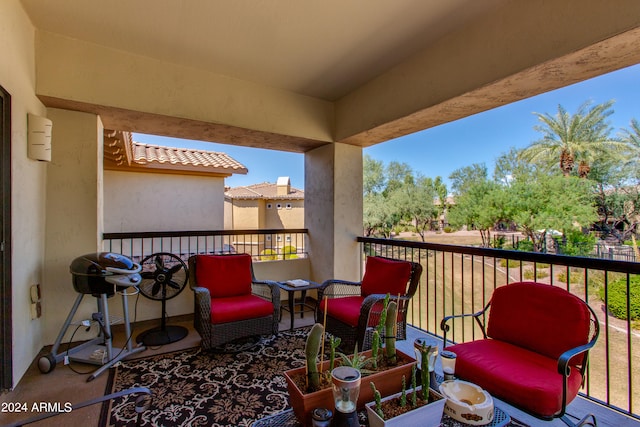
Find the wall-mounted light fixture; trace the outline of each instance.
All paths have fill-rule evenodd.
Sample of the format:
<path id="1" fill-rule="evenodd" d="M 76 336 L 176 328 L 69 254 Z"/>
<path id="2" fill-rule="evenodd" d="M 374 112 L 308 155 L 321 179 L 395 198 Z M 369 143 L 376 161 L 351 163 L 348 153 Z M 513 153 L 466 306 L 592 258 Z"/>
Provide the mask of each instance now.
<path id="1" fill-rule="evenodd" d="M 52 121 L 44 117 L 28 114 L 28 134 L 27 138 L 28 144 L 28 150 L 27 154 L 29 158 L 41 161 L 51 161 L 51 147 L 52 125 Z"/>

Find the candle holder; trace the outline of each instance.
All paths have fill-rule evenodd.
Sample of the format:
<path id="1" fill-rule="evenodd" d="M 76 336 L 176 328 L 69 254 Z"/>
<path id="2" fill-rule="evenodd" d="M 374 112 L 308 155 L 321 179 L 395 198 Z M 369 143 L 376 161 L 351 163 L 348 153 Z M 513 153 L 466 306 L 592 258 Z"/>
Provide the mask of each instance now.
<path id="1" fill-rule="evenodd" d="M 456 355 L 454 352 L 445 350 L 441 352 L 441 359 L 443 372 L 444 376 L 444 380 L 451 380 L 455 379 L 455 373 Z"/>
<path id="2" fill-rule="evenodd" d="M 359 422 L 356 411 L 357 407 L 357 402 L 360 390 L 361 376 L 360 371 L 354 368 L 345 366 L 334 368 L 331 373 L 332 379 L 333 393 L 335 405 L 335 412 L 332 427 L 359 427 Z"/>

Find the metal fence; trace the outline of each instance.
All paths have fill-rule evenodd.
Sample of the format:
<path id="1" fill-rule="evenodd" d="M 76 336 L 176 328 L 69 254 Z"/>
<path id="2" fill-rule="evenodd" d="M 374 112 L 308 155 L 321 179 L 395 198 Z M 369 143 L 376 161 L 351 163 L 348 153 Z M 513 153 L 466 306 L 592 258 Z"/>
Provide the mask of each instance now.
<path id="1" fill-rule="evenodd" d="M 380 255 L 422 263 L 423 273 L 418 290 L 410 307 L 408 321 L 414 326 L 436 335 L 442 335 L 439 325 L 442 318 L 447 315 L 478 312 L 487 304 L 496 288 L 517 281 L 536 281 L 564 288 L 586 301 L 596 312 L 602 328 L 597 344 L 590 352 L 590 362 L 583 392 L 584 396 L 635 418 L 640 418 L 637 412 L 640 402 L 640 324 L 633 316 L 640 316 L 640 263 L 623 261 L 449 245 L 359 237 L 364 255 Z M 466 342 L 483 336 L 471 319 L 457 319 L 452 325 L 451 338 L 456 342 Z"/>
<path id="2" fill-rule="evenodd" d="M 272 230 L 216 230 L 194 231 L 142 232 L 116 233 L 103 233 L 103 250 L 122 254 L 129 257 L 137 263 L 153 253 L 168 252 L 181 257 L 185 262 L 191 255 L 200 254 L 244 253 L 250 254 L 255 261 L 287 260 L 307 257 L 307 252 L 305 244 L 306 229 L 276 229 Z"/>

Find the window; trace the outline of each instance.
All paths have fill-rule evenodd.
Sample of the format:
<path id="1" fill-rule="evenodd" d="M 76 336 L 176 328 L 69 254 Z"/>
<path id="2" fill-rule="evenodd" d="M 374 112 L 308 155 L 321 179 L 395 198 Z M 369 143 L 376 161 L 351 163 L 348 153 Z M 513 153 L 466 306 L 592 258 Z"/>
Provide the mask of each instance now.
<path id="1" fill-rule="evenodd" d="M 286 239 L 287 242 L 291 242 L 291 236 L 287 236 Z"/>
<path id="2" fill-rule="evenodd" d="M 286 205 L 286 209 L 291 209 L 292 207 L 291 203 L 287 203 Z"/>
<path id="3" fill-rule="evenodd" d="M 272 237 L 271 235 L 266 235 L 266 241 L 271 241 Z"/>
<path id="4" fill-rule="evenodd" d="M 282 241 L 282 236 L 278 235 L 277 238 L 277 240 L 278 242 Z"/>
<path id="5" fill-rule="evenodd" d="M 276 205 L 276 209 L 282 209 L 282 205 L 279 203 L 277 204 Z"/>
<path id="6" fill-rule="evenodd" d="M 272 209 L 272 203 L 267 203 L 266 208 L 268 209 Z"/>

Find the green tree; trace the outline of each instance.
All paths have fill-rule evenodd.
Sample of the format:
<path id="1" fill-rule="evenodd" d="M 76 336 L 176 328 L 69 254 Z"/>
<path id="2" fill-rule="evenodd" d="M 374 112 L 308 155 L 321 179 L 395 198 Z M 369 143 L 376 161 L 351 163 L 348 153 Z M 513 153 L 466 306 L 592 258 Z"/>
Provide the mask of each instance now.
<path id="1" fill-rule="evenodd" d="M 387 166 L 385 170 L 386 185 L 383 193 L 387 196 L 389 196 L 404 185 L 413 183 L 414 177 L 412 168 L 406 163 L 402 163 L 394 161 L 391 161 Z"/>
<path id="2" fill-rule="evenodd" d="M 522 150 L 512 147 L 508 152 L 500 155 L 496 160 L 493 176 L 494 181 L 508 186 L 512 180 L 517 178 L 518 176 L 529 175 L 535 172 L 536 166 L 529 162 L 524 160 L 521 155 Z"/>
<path id="3" fill-rule="evenodd" d="M 440 176 L 437 176 L 432 183 L 433 188 L 439 202 L 436 205 L 437 212 L 436 216 L 436 220 L 438 220 L 446 215 L 450 206 L 448 202 L 448 192 L 447 187 Z"/>
<path id="4" fill-rule="evenodd" d="M 622 142 L 627 144 L 628 151 L 624 157 L 626 160 L 623 164 L 622 168 L 623 172 L 629 179 L 632 183 L 636 183 L 640 178 L 640 124 L 637 119 L 632 119 L 630 122 L 630 129 L 622 128 L 620 138 Z"/>
<path id="5" fill-rule="evenodd" d="M 505 206 L 505 188 L 494 181 L 488 179 L 486 166 L 482 164 L 473 164 L 473 165 L 455 170 L 450 177 L 455 193 L 455 204 L 449 209 L 448 216 L 449 223 L 457 227 L 465 226 L 479 230 L 482 238 L 483 246 L 487 247 L 491 246 L 491 230 L 498 221 L 505 219 L 506 215 Z"/>
<path id="6" fill-rule="evenodd" d="M 464 192 L 467 187 L 473 183 L 487 180 L 488 174 L 486 165 L 483 163 L 481 164 L 475 164 L 457 169 L 450 174 L 449 178 L 451 182 L 452 192 L 455 194 L 460 194 Z"/>
<path id="7" fill-rule="evenodd" d="M 383 162 L 375 160 L 370 155 L 365 155 L 363 161 L 363 191 L 364 195 L 375 194 L 379 193 L 386 187 L 386 182 Z"/>
<path id="8" fill-rule="evenodd" d="M 395 223 L 395 218 L 396 216 L 392 210 L 390 205 L 384 195 L 380 193 L 381 194 L 368 194 L 364 196 L 363 205 L 363 224 L 366 236 L 371 236 L 377 232 L 381 233 L 384 237 L 389 237 L 392 229 Z"/>
<path id="9" fill-rule="evenodd" d="M 597 225 L 601 232 L 603 237 L 616 239 L 621 244 L 638 231 L 638 220 L 640 213 L 640 197 L 638 184 L 640 184 L 640 125 L 636 119 L 631 119 L 630 129 L 622 129 L 619 135 L 619 140 L 627 146 L 622 160 L 610 157 L 599 159 L 594 164 L 590 178 L 596 182 L 595 198 L 600 218 Z"/>
<path id="10" fill-rule="evenodd" d="M 624 150 L 626 144 L 613 140 L 610 136 L 612 129 L 606 119 L 614 112 L 611 108 L 615 101 L 609 101 L 590 108 L 591 102 L 585 102 L 580 106 L 575 114 L 570 114 L 559 104 L 557 114 L 553 115 L 546 113 L 535 113 L 541 123 L 533 128 L 542 133 L 543 138 L 534 142 L 522 152 L 523 159 L 552 169 L 551 165 L 559 162 L 560 169 L 563 175 L 568 176 L 574 171 L 575 163 L 580 162 L 577 172 L 580 177 L 587 177 L 595 159 L 618 155 Z"/>
<path id="11" fill-rule="evenodd" d="M 507 196 L 507 210 L 520 229 L 533 243 L 534 251 L 541 252 L 544 246 L 547 230 L 558 230 L 565 234 L 570 231 L 591 225 L 598 218 L 595 206 L 593 202 L 593 185 L 591 181 L 571 176 L 567 177 L 555 175 L 547 175 L 540 173 L 535 175 L 519 177 L 511 183 Z"/>
<path id="12" fill-rule="evenodd" d="M 423 242 L 425 241 L 425 233 L 430 227 L 432 220 L 437 217 L 438 210 L 434 203 L 436 193 L 433 180 L 419 174 L 413 179 L 408 179 L 403 185 L 396 189 L 391 197 L 393 206 L 400 212 L 403 218 L 412 222 L 416 231 L 420 236 Z"/>

